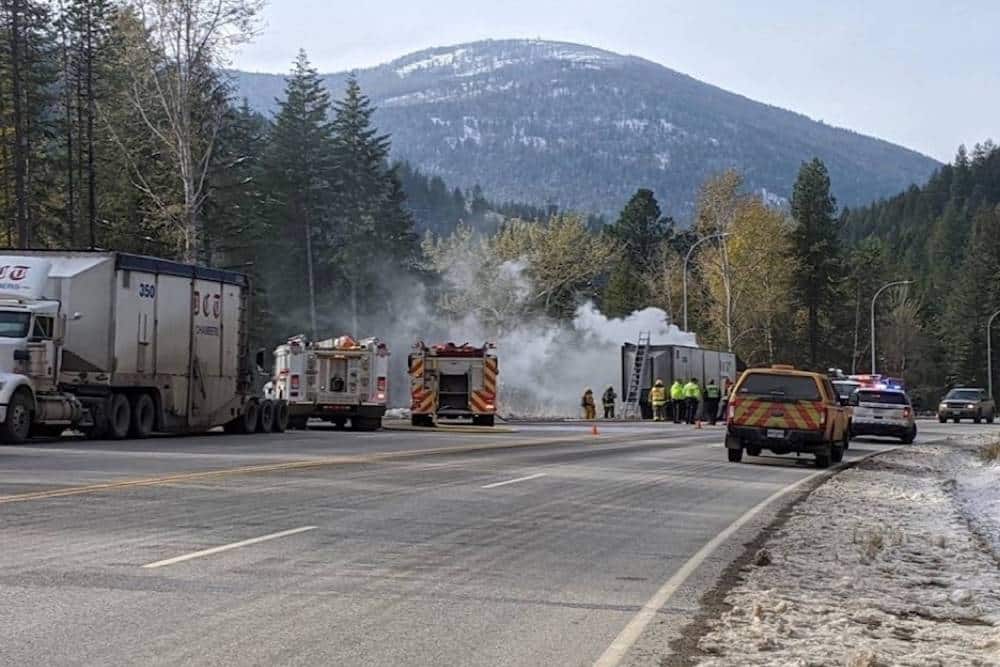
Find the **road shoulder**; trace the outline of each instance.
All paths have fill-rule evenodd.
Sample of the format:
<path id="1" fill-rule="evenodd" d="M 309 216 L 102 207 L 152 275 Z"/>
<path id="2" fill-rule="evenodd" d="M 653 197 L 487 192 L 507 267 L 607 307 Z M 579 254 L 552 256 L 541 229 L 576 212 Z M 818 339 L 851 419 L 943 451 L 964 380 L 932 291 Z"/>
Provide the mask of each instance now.
<path id="1" fill-rule="evenodd" d="M 866 461 L 830 479 L 796 503 L 785 504 L 768 527 L 724 573 L 718 585 L 701 599 L 702 611 L 671 644 L 662 665 L 713 665 L 846 664 L 862 666 L 889 664 L 996 664 L 1000 657 L 1000 573 L 985 516 L 963 498 L 961 480 L 992 474 L 995 487 L 1000 480 L 1000 467 L 985 466 L 975 458 L 975 444 L 940 444 L 898 449 Z"/>

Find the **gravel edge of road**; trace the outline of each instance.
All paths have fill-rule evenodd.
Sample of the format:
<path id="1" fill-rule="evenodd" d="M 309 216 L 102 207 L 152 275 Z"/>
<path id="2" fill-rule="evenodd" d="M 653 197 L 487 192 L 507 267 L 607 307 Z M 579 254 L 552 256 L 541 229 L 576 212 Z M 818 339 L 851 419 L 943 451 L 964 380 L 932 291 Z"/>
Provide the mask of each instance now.
<path id="1" fill-rule="evenodd" d="M 796 507 L 809 498 L 816 490 L 836 476 L 864 462 L 893 450 L 886 450 L 856 461 L 846 462 L 832 474 L 819 477 L 787 496 L 777 505 L 772 507 L 766 522 L 745 528 L 743 535 L 742 549 L 723 567 L 714 584 L 698 598 L 698 610 L 692 619 L 676 631 L 675 635 L 667 644 L 666 653 L 660 656 L 657 663 L 660 667 L 690 667 L 708 656 L 699 649 L 699 642 L 711 631 L 711 623 L 723 613 L 732 609 L 732 605 L 726 601 L 727 596 L 741 582 L 741 572 L 751 565 L 757 555 L 767 542 L 784 527 L 793 514 Z"/>

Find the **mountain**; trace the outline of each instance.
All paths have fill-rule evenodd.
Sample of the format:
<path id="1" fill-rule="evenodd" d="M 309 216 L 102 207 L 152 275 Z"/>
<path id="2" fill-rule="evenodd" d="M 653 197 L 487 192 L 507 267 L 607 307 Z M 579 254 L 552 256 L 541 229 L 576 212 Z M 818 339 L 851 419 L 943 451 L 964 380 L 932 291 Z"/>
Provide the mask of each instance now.
<path id="1" fill-rule="evenodd" d="M 393 154 L 463 190 L 479 183 L 491 199 L 527 202 L 614 215 L 638 186 L 654 189 L 665 211 L 683 217 L 692 213 L 698 186 L 711 174 L 730 167 L 743 171 L 748 187 L 772 198 L 787 198 L 801 162 L 817 155 L 827 163 L 839 203 L 849 205 L 866 203 L 926 180 L 940 164 L 917 152 L 742 97 L 643 59 L 574 44 L 532 40 L 502 40 L 424 50 L 356 73 L 363 88 L 378 105 L 377 124 L 392 135 Z M 237 93 L 261 111 L 273 111 L 285 85 L 282 75 L 233 72 Z M 335 97 L 340 95 L 347 73 L 324 76 Z"/>

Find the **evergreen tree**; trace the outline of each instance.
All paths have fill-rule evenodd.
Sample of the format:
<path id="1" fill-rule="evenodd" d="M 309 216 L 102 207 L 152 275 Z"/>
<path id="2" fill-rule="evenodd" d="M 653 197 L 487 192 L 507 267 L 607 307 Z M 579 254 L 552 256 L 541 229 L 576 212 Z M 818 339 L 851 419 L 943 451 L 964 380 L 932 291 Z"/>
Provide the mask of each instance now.
<path id="1" fill-rule="evenodd" d="M 1000 308 L 1000 210 L 985 205 L 975 214 L 973 228 L 960 270 L 955 274 L 944 319 L 946 326 L 941 336 L 948 341 L 948 385 L 963 384 L 984 387 L 986 378 L 986 325 L 989 317 Z"/>
<path id="2" fill-rule="evenodd" d="M 649 287 L 646 278 L 659 257 L 662 244 L 669 241 L 672 235 L 672 219 L 663 216 L 653 192 L 648 189 L 639 189 L 631 198 L 624 208 L 615 224 L 605 228 L 608 235 L 620 244 L 622 255 L 611 271 L 608 284 L 603 293 L 602 311 L 609 316 L 621 317 L 646 306 L 650 301 Z"/>
<path id="3" fill-rule="evenodd" d="M 793 233 L 793 251 L 798 263 L 793 278 L 793 290 L 799 304 L 806 312 L 806 338 L 808 342 L 808 361 L 814 367 L 818 367 L 821 360 L 821 343 L 827 328 L 824 319 L 835 302 L 835 282 L 839 276 L 841 254 L 839 232 L 834 216 L 836 208 L 835 200 L 830 191 L 830 179 L 825 165 L 817 157 L 810 162 L 803 163 L 794 187 L 791 204 L 791 213 L 797 225 Z"/>
<path id="4" fill-rule="evenodd" d="M 275 119 L 265 166 L 271 228 L 279 234 L 281 246 L 277 254 L 284 269 L 267 272 L 274 277 L 273 294 L 277 303 L 281 303 L 287 315 L 297 307 L 306 306 L 311 335 L 317 335 L 317 284 L 333 285 L 332 277 L 318 260 L 331 254 L 336 238 L 332 224 L 335 171 L 332 156 L 334 151 L 332 127 L 329 120 L 330 98 L 316 70 L 312 68 L 304 51 L 300 51 L 285 90 L 285 99 L 279 101 L 279 111 Z M 307 286 L 306 301 L 302 300 L 302 284 Z"/>
<path id="5" fill-rule="evenodd" d="M 346 283 L 352 334 L 359 335 L 359 316 L 384 300 L 383 288 L 386 276 L 413 268 L 419 247 L 410 215 L 403 207 L 404 197 L 396 172 L 387 165 L 390 146 L 388 136 L 380 133 L 371 120 L 376 109 L 368 97 L 364 95 L 355 77 L 348 78 L 344 99 L 336 101 L 333 122 L 333 156 L 336 172 L 337 194 L 336 200 L 337 226 L 340 252 L 330 255 L 331 267 L 339 272 L 342 282 Z"/>

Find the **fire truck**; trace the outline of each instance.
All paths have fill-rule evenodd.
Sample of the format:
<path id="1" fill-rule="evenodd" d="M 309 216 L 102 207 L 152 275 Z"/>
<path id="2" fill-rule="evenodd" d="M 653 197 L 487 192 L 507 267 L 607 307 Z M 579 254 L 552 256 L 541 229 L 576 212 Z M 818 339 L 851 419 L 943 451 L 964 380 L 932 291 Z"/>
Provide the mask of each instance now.
<path id="1" fill-rule="evenodd" d="M 269 392 L 275 399 L 287 401 L 289 409 L 289 424 L 292 428 L 305 429 L 310 418 L 319 418 L 342 428 L 349 422 L 354 430 L 377 430 L 385 413 L 388 395 L 388 363 L 390 354 L 387 345 L 378 338 L 356 340 L 349 336 L 312 342 L 300 334 L 274 350 L 274 372 Z"/>
<path id="2" fill-rule="evenodd" d="M 473 425 L 494 426 L 497 401 L 498 360 L 495 343 L 487 343 L 480 347 L 450 343 L 429 346 L 418 341 L 408 359 L 411 388 L 411 421 L 414 426 L 433 426 L 436 419 L 471 418 Z"/>

